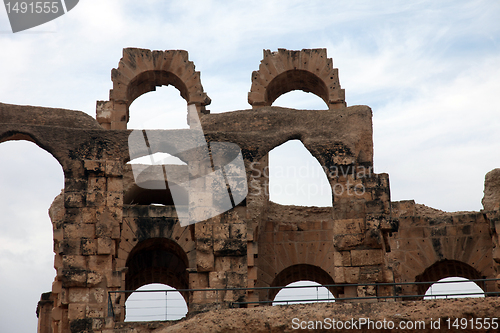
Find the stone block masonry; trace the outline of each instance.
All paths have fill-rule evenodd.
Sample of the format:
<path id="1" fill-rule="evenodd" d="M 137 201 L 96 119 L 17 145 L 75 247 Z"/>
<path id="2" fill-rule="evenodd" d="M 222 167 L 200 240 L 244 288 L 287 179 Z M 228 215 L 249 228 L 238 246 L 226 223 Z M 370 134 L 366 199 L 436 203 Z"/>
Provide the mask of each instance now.
<path id="1" fill-rule="evenodd" d="M 53 226 L 55 280 L 51 292 L 43 294 L 38 307 L 39 333 L 94 332 L 136 332 L 122 327 L 126 315 L 125 302 L 131 293 L 108 294 L 113 291 L 132 291 L 149 283 L 163 283 L 178 289 L 203 289 L 195 292 L 181 292 L 188 306 L 188 316 L 245 302 L 272 301 L 281 287 L 300 280 L 311 280 L 324 285 L 341 284 L 345 286 L 329 289 L 337 299 L 358 297 L 423 294 L 427 285 L 400 289 L 357 287 L 357 283 L 428 282 L 451 276 L 474 278 L 494 278 L 500 276 L 500 170 L 494 170 L 486 176 L 484 212 L 446 213 L 408 201 L 391 203 L 389 175 L 373 173 L 373 144 L 372 111 L 368 106 L 347 106 L 338 71 L 324 49 L 265 51 L 258 69 L 250 75 L 249 109 L 213 114 L 206 109 L 211 101 L 201 83 L 201 76 L 184 50 L 153 51 L 128 47 L 111 75 L 113 85 L 108 101 L 97 101 L 95 119 L 78 111 L 0 104 L 0 142 L 11 140 L 31 140 L 57 158 L 64 171 L 65 189 L 55 199 L 49 211 Z M 178 219 L 187 216 L 185 205 L 211 206 L 221 200 L 209 193 L 214 185 L 200 178 L 206 171 L 187 153 L 181 156 L 189 165 L 172 167 L 173 175 L 187 174 L 189 182 L 200 185 L 203 191 L 185 193 L 184 202 L 174 202 L 169 183 L 144 189 L 136 183 L 129 161 L 129 107 L 134 100 L 161 85 L 173 85 L 193 111 L 188 116 L 191 127 L 199 119 L 206 142 L 232 142 L 241 149 L 246 174 L 235 185 L 249 184 L 246 199 L 226 212 L 194 224 L 181 226 Z M 264 172 L 268 166 L 268 154 L 274 148 L 291 139 L 299 139 L 323 168 L 334 198 L 330 207 L 283 206 L 269 201 L 269 181 Z M 292 90 L 311 92 L 325 101 L 325 110 L 298 110 L 271 106 L 278 97 Z M 270 291 L 209 290 L 253 287 L 279 287 Z M 481 286 L 485 291 L 499 291 L 497 283 L 486 283 Z M 154 181 L 154 174 L 141 174 L 145 183 Z M 203 216 L 203 211 L 192 210 L 188 213 Z"/>

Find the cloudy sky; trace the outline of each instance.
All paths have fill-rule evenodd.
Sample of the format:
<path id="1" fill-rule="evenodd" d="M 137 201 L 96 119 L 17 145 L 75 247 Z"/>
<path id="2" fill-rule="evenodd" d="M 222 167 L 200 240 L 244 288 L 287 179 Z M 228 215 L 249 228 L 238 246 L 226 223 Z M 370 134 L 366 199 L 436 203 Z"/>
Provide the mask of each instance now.
<path id="1" fill-rule="evenodd" d="M 339 70 L 340 80 L 348 105 L 369 105 L 373 111 L 375 172 L 389 172 L 392 200 L 413 199 L 417 202 L 448 211 L 481 209 L 484 175 L 500 164 L 500 108 L 496 98 L 500 87 L 500 3 L 495 1 L 320 1 L 268 0 L 264 1 L 84 0 L 67 14 L 51 22 L 26 31 L 12 34 L 5 9 L 0 7 L 0 102 L 81 110 L 95 117 L 95 100 L 107 100 L 111 88 L 110 71 L 117 66 L 124 47 L 136 47 L 159 50 L 185 49 L 199 70 L 204 88 L 213 101 L 209 108 L 214 113 L 248 108 L 247 95 L 251 85 L 251 72 L 258 69 L 263 49 L 325 48 Z M 48 207 L 63 186 L 62 170 L 53 157 L 33 144 L 25 142 L 7 142 L 0 145 L 0 318 L 3 332 L 34 332 L 36 325 L 35 310 L 40 294 L 50 289 L 54 277 L 51 226 L 47 213 Z M 152 123 L 168 128 L 185 127 L 185 102 L 169 87 L 141 97 L 131 107 L 131 128 L 140 128 Z M 305 93 L 290 93 L 274 104 L 299 108 L 325 108 L 320 99 Z M 299 162 L 282 158 L 283 165 Z M 294 156 L 303 162 L 301 153 Z"/>

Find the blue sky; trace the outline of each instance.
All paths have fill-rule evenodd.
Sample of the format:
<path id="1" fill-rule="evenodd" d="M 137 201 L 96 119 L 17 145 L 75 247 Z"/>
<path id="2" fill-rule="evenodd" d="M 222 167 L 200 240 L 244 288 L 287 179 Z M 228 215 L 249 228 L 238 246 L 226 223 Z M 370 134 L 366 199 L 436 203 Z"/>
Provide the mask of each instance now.
<path id="1" fill-rule="evenodd" d="M 251 72 L 258 69 L 263 49 L 325 48 L 337 67 L 348 105 L 365 104 L 373 109 L 375 172 L 389 172 L 392 200 L 414 199 L 419 203 L 449 211 L 481 209 L 484 174 L 500 164 L 500 109 L 497 99 L 500 83 L 500 3 L 495 1 L 224 1 L 173 1 L 83 0 L 67 14 L 51 22 L 24 32 L 12 34 L 5 10 L 0 9 L 0 102 L 81 110 L 95 117 L 95 100 L 107 100 L 111 87 L 110 71 L 117 66 L 124 47 L 137 47 L 162 50 L 185 49 L 201 74 L 202 85 L 213 101 L 209 108 L 213 113 L 249 108 L 247 101 Z M 50 290 L 54 278 L 51 227 L 46 211 L 63 186 L 61 169 L 51 156 L 29 143 L 3 143 L 0 148 L 0 292 L 10 300 L 0 304 L 0 320 L 7 331 L 32 332 L 36 323 L 34 312 L 40 293 Z M 163 97 L 172 97 L 173 103 L 160 107 L 153 97 L 142 97 L 132 105 L 131 117 L 137 127 L 163 112 L 173 113 L 167 120 L 183 121 L 185 106 L 179 96 L 167 91 Z M 321 101 L 303 93 L 286 96 L 280 103 L 297 108 L 323 108 Z M 28 274 L 38 276 L 35 282 Z"/>

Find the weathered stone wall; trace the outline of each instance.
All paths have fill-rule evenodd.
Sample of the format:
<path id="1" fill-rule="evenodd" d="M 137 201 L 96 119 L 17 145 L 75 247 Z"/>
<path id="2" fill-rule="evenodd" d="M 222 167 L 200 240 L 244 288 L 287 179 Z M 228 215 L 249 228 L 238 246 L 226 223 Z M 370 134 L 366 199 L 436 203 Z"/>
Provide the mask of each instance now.
<path id="1" fill-rule="evenodd" d="M 495 274 L 492 253 L 493 246 L 489 222 L 487 218 L 483 212 L 469 212 L 447 213 L 416 204 L 412 201 L 403 201 L 401 202 L 393 202 L 393 212 L 398 215 L 399 228 L 390 239 L 391 251 L 388 255 L 388 259 L 393 269 L 396 282 L 413 282 L 436 281 L 448 277 L 461 276 L 469 279 L 494 278 Z M 423 295 L 430 285 L 425 284 L 421 285 L 404 286 L 400 292 L 403 295 Z M 481 286 L 484 291 L 497 291 L 496 283 L 488 282 Z"/>
<path id="2" fill-rule="evenodd" d="M 482 201 L 485 215 L 489 222 L 490 229 L 490 233 L 492 237 L 492 254 L 494 269 L 497 278 L 500 278 L 500 169 L 495 169 L 486 174 L 485 181 L 484 197 Z M 500 288 L 500 283 L 497 283 L 497 287 Z"/>
<path id="3" fill-rule="evenodd" d="M 356 286 L 360 283 L 427 281 L 453 275 L 493 278 L 499 274 L 499 206 L 498 171 L 488 174 L 484 198 L 485 212 L 444 214 L 407 202 L 391 203 L 388 174 L 373 174 L 373 147 L 372 112 L 368 106 L 346 106 L 338 75 L 324 49 L 266 52 L 258 70 L 253 73 L 249 99 L 252 109 L 211 115 L 205 108 L 211 101 L 203 90 L 200 76 L 185 51 L 157 51 L 125 49 L 117 69 L 112 70 L 113 87 L 109 101 L 97 102 L 97 120 L 78 111 L 0 104 L 0 142 L 11 140 L 29 140 L 51 153 L 61 163 L 65 178 L 65 189 L 55 200 L 50 210 L 54 233 L 54 266 L 57 272 L 51 291 L 39 305 L 40 332 L 113 332 L 126 317 L 125 301 L 130 292 L 114 293 L 134 289 L 150 283 L 164 283 L 179 289 L 210 289 L 182 292 L 191 314 L 256 300 L 272 301 L 278 291 L 211 291 L 215 288 L 278 287 L 304 279 L 326 284 L 340 283 L 346 286 L 330 289 L 337 298 L 393 295 L 393 289 Z M 195 105 L 197 114 L 187 114 L 191 125 L 199 117 L 207 143 L 230 142 L 239 145 L 245 166 L 248 194 L 245 200 L 229 211 L 195 224 L 182 227 L 179 220 L 186 212 L 173 205 L 170 189 L 143 189 L 135 182 L 130 165 L 128 118 L 129 105 L 142 94 L 168 84 L 175 86 L 189 105 Z M 327 208 L 284 206 L 269 202 L 269 181 L 264 172 L 272 149 L 291 139 L 299 139 L 324 169 L 333 194 L 332 206 Z M 296 89 L 312 92 L 325 101 L 326 110 L 297 110 L 270 106 L 280 95 Z M 212 184 L 203 184 L 199 193 L 186 192 L 186 204 L 210 206 L 217 199 L 206 195 Z M 194 183 L 205 171 L 186 153 L 187 170 Z M 152 131 L 150 136 L 175 137 L 179 131 Z M 417 295 L 418 288 L 402 288 L 398 293 Z M 489 291 L 499 290 L 493 282 L 482 287 Z"/>

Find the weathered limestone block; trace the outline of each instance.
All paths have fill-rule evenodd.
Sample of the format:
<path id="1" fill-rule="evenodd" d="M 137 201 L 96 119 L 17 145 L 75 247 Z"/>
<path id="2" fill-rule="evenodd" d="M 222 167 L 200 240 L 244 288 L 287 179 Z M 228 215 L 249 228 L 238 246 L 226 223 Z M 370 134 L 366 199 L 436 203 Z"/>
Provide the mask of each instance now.
<path id="1" fill-rule="evenodd" d="M 86 199 L 86 195 L 82 193 L 78 192 L 64 192 L 64 202 L 65 208 L 77 208 L 84 207 L 85 205 Z"/>
<path id="2" fill-rule="evenodd" d="M 81 239 L 62 239 L 64 240 L 59 243 L 58 254 L 76 255 L 80 255 L 81 253 Z"/>
<path id="3" fill-rule="evenodd" d="M 88 256 L 97 254 L 97 239 L 95 239 L 81 238 L 81 247 L 82 255 L 84 255 Z"/>
<path id="4" fill-rule="evenodd" d="M 106 206 L 111 207 L 119 207 L 123 205 L 123 194 L 120 192 L 107 192 L 106 195 Z"/>
<path id="5" fill-rule="evenodd" d="M 86 318 L 104 318 L 108 315 L 106 313 L 107 309 L 107 305 L 105 304 L 88 304 L 86 308 Z"/>
<path id="6" fill-rule="evenodd" d="M 114 256 L 115 252 L 115 241 L 108 237 L 99 237 L 101 238 L 97 238 L 97 253 L 101 255 L 113 254 Z"/>
<path id="7" fill-rule="evenodd" d="M 83 270 L 87 269 L 87 261 L 85 256 L 81 255 L 63 255 L 62 258 L 62 263 L 64 268 L 67 269 L 79 269 Z"/>
<path id="8" fill-rule="evenodd" d="M 106 176 L 108 176 L 108 183 L 110 178 L 111 177 L 121 177 L 123 174 L 123 165 L 124 164 L 119 161 L 113 160 L 108 160 L 106 161 L 105 172 Z M 110 191 L 109 188 L 108 191 Z"/>
<path id="9" fill-rule="evenodd" d="M 88 268 L 93 271 L 98 271 L 100 270 L 105 271 L 112 270 L 113 266 L 113 257 L 110 255 L 91 255 L 93 256 L 88 256 Z"/>
<path id="10" fill-rule="evenodd" d="M 95 231 L 96 237 L 111 237 L 116 239 L 118 235 L 120 229 L 120 225 L 121 221 L 115 213 L 108 208 L 108 207 L 97 210 L 96 214 L 97 218 L 97 221 L 95 225 Z"/>
<path id="11" fill-rule="evenodd" d="M 107 195 L 105 191 L 93 191 L 95 192 L 90 192 L 86 194 L 86 203 L 87 207 L 94 207 L 105 206 L 106 204 L 106 197 Z"/>
<path id="12" fill-rule="evenodd" d="M 500 169 L 494 169 L 487 173 L 485 177 L 484 188 L 484 195 L 482 200 L 482 204 L 485 210 L 490 211 L 496 211 L 500 210 Z"/>
<path id="13" fill-rule="evenodd" d="M 349 234 L 347 235 L 363 233 L 365 229 L 365 223 L 363 218 L 359 218 L 357 219 L 349 219 L 335 220 L 334 223 L 334 234 L 337 235 L 344 235 Z"/>
<path id="14" fill-rule="evenodd" d="M 190 273 L 189 276 L 190 285 L 192 289 L 197 289 L 208 288 L 209 286 L 209 275 L 206 273 Z"/>
<path id="15" fill-rule="evenodd" d="M 336 249 L 340 251 L 349 250 L 356 248 L 362 244 L 364 244 L 363 243 L 365 239 L 365 234 L 363 233 L 358 233 L 360 234 L 340 235 L 335 235 L 334 238 L 334 244 Z"/>
<path id="16" fill-rule="evenodd" d="M 239 273 L 246 273 L 247 267 L 247 262 L 245 256 L 224 256 L 220 257 L 215 257 L 215 271 L 220 272 L 231 271 Z"/>
<path id="17" fill-rule="evenodd" d="M 98 286 L 104 279 L 105 281 L 105 277 L 103 274 L 93 271 L 88 271 L 87 273 L 86 286 L 89 287 L 93 287 Z"/>
<path id="18" fill-rule="evenodd" d="M 84 319 L 86 314 L 86 309 L 87 305 L 86 304 L 76 303 L 70 303 L 68 306 L 68 316 L 69 320 L 82 319 Z"/>
<path id="19" fill-rule="evenodd" d="M 97 176 L 92 174 L 88 176 L 87 188 L 87 192 L 91 193 L 97 191 L 101 191 L 106 190 L 106 177 L 102 176 Z"/>
<path id="20" fill-rule="evenodd" d="M 81 223 L 79 224 L 64 224 L 63 228 L 63 232 L 64 238 L 69 239 L 74 239 L 82 237 L 87 238 L 95 238 L 96 234 L 95 229 L 95 225 L 93 224 L 85 224 Z"/>
<path id="21" fill-rule="evenodd" d="M 213 252 L 210 253 L 198 251 L 196 257 L 197 272 L 209 272 L 214 270 L 214 256 Z"/>
<path id="22" fill-rule="evenodd" d="M 213 247 L 214 251 L 214 255 L 219 256 L 247 256 L 247 245 L 246 241 L 242 241 L 237 239 L 215 239 Z"/>
<path id="23" fill-rule="evenodd" d="M 209 287 L 212 288 L 223 288 L 228 285 L 227 284 L 227 277 L 225 272 L 221 272 L 213 271 L 214 272 L 209 272 L 208 277 L 209 275 Z"/>
<path id="24" fill-rule="evenodd" d="M 360 268 L 358 267 L 344 267 L 343 270 L 344 270 L 345 282 L 348 283 L 358 283 L 359 281 Z"/>
<path id="25" fill-rule="evenodd" d="M 384 263 L 384 259 L 383 254 L 381 250 L 352 250 L 351 255 L 352 265 L 357 266 L 376 265 Z"/>
<path id="26" fill-rule="evenodd" d="M 64 269 L 60 268 L 58 271 L 58 275 L 61 279 L 63 288 L 74 287 L 87 287 L 87 270 L 79 269 Z"/>
<path id="27" fill-rule="evenodd" d="M 62 190 L 60 194 L 56 196 L 49 209 L 48 213 L 52 223 L 61 222 L 64 220 L 65 213 L 64 200 L 64 190 Z"/>
<path id="28" fill-rule="evenodd" d="M 333 276 L 335 283 L 340 284 L 342 284 L 347 283 L 345 275 L 345 268 L 343 267 L 335 267 L 334 270 L 334 276 Z M 351 273 L 350 271 L 349 273 Z"/>
<path id="29" fill-rule="evenodd" d="M 68 294 L 68 298 L 69 302 L 74 303 L 89 303 L 90 299 L 90 293 L 88 288 L 69 288 Z"/>
<path id="30" fill-rule="evenodd" d="M 104 175 L 105 173 L 106 165 L 106 161 L 102 160 L 85 160 L 84 163 L 84 167 L 87 172 L 96 175 Z"/>

